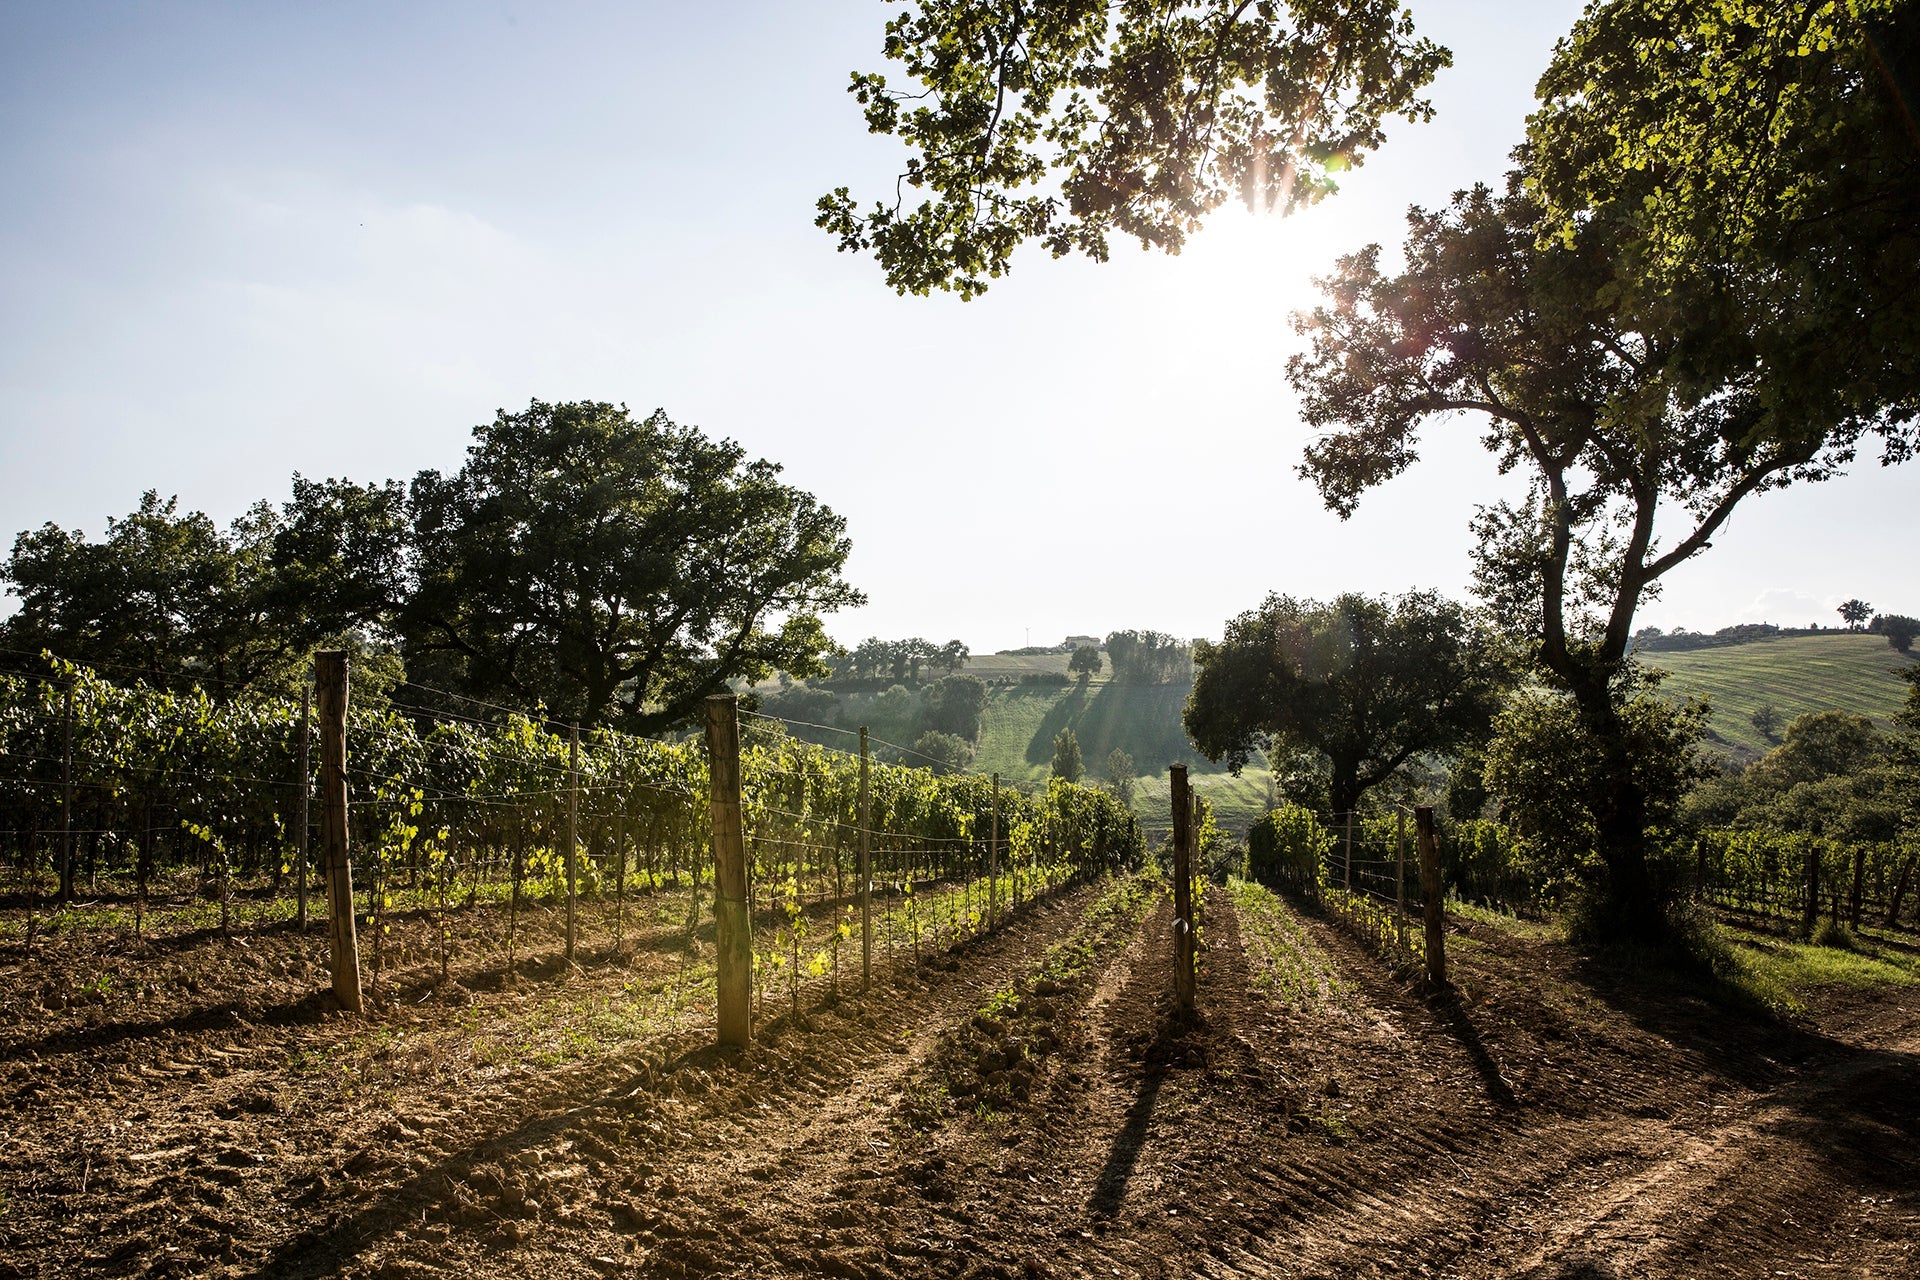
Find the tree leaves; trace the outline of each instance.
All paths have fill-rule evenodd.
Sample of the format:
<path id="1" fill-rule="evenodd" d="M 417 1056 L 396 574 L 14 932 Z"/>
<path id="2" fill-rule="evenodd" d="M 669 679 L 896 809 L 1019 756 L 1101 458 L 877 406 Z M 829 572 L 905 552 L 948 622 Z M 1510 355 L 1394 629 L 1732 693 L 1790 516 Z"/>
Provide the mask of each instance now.
<path id="1" fill-rule="evenodd" d="M 841 251 L 872 252 L 896 292 L 926 295 L 938 288 L 974 298 L 1008 270 L 1014 250 L 1037 239 L 1056 257 L 1078 252 L 1104 262 L 1116 233 L 1175 254 L 1208 214 L 1232 197 L 1256 208 L 1308 204 L 1335 188 L 1335 177 L 1381 143 L 1389 117 L 1426 120 L 1432 109 L 1418 94 L 1451 55 L 1414 32 L 1398 0 L 1109 0 L 925 0 L 886 24 L 885 52 L 918 88 L 897 89 L 880 73 L 854 73 L 850 87 L 872 132 L 900 136 L 911 152 L 892 195 L 863 214 L 847 186 L 820 198 L 816 224 L 837 238 Z"/>

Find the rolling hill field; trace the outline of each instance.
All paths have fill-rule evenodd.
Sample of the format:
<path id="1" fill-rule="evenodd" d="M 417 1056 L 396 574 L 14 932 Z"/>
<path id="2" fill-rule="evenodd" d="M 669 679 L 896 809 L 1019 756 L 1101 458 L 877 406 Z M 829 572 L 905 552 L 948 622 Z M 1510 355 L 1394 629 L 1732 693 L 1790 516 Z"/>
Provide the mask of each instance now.
<path id="1" fill-rule="evenodd" d="M 1777 710 L 1782 728 L 1796 716 L 1811 711 L 1839 710 L 1870 716 L 1884 727 L 1901 707 L 1909 687 L 1895 672 L 1913 664 L 1915 657 L 1895 652 L 1880 635 L 1837 633 L 1780 637 L 1721 647 L 1644 654 L 1641 661 L 1671 673 L 1664 689 L 1671 694 L 1704 694 L 1712 708 L 1710 728 L 1718 746 L 1737 759 L 1754 759 L 1773 745 L 1751 724 L 1751 714 L 1765 704 Z"/>
<path id="2" fill-rule="evenodd" d="M 982 718 L 982 731 L 973 768 L 978 772 L 998 771 L 1008 780 L 1042 782 L 1049 776 L 1055 735 L 1064 727 L 1074 728 L 1089 779 L 1103 779 L 1108 753 L 1117 747 L 1131 755 L 1141 778 L 1136 808 L 1151 830 L 1167 825 L 1167 766 L 1180 762 L 1190 767 L 1195 785 L 1215 807 L 1218 822 L 1239 832 L 1264 811 L 1266 770 L 1250 765 L 1238 779 L 1202 758 L 1187 741 L 1179 719 L 1191 685 L 1129 686 L 1095 681 L 1084 687 L 1017 686 L 997 688 Z M 969 662 L 968 674 L 984 673 L 985 663 Z"/>

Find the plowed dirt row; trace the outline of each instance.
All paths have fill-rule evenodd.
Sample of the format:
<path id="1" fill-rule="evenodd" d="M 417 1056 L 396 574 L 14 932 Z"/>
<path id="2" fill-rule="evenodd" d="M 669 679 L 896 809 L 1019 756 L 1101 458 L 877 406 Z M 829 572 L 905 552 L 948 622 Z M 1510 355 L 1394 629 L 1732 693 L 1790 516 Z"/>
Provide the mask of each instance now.
<path id="1" fill-rule="evenodd" d="M 1482 928 L 1454 939 L 1461 996 L 1423 1003 L 1326 922 L 1307 917 L 1308 962 L 1340 973 L 1345 995 L 1284 1009 L 1253 993 L 1232 905 L 1216 894 L 1199 1025 L 1179 1024 L 1167 1008 L 1169 917 L 1164 903 L 1087 988 L 1033 1106 L 998 1115 L 957 1107 L 895 1148 L 904 1177 L 858 1201 L 875 1249 L 862 1274 L 1126 1276 L 1518 1276 L 1575 1278 L 1716 1275 L 1913 1275 L 1920 1229 L 1917 1016 L 1898 996 L 1831 1013 L 1844 1034 L 1767 1024 L 1587 964 L 1561 945 Z"/>
<path id="2" fill-rule="evenodd" d="M 759 1142 L 728 1137 L 776 1128 L 799 1145 L 817 1144 L 924 1050 L 922 1028 L 942 1026 L 949 1004 L 966 1011 L 1008 962 L 1072 926 L 1085 889 L 1022 910 L 1000 931 L 912 968 L 909 956 L 875 956 L 885 981 L 871 996 L 812 1013 L 800 1029 L 775 1019 L 765 1040 L 742 1056 L 711 1050 L 710 944 L 689 953 L 679 928 L 659 927 L 619 951 L 584 944 L 581 968 L 567 972 L 558 955 L 557 919 L 538 909 L 521 921 L 523 962 L 507 987 L 485 959 L 444 990 L 420 973 L 368 1022 L 332 1015 L 313 991 L 325 942 L 281 931 L 223 945 L 210 938 L 129 945 L 127 955 L 93 956 L 131 997 L 23 1017 L 21 966 L 0 970 L 13 995 L 0 1035 L 10 1107 L 0 1129 L 0 1275 L 419 1274 L 477 1267 L 481 1274 L 598 1274 L 615 1256 L 643 1258 L 656 1235 L 675 1239 L 676 1172 L 692 1164 L 685 1148 L 736 1160 L 740 1177 L 774 1177 Z M 492 920 L 483 915 L 465 925 L 475 954 L 490 956 Z M 395 937 L 417 957 L 425 939 Z"/>
<path id="3" fill-rule="evenodd" d="M 1262 995 L 1232 900 L 1212 891 L 1198 1020 L 1175 1019 L 1168 1004 L 1171 909 L 1157 892 L 1144 912 L 1088 913 L 1103 886 L 1066 893 L 893 983 L 769 1032 L 745 1054 L 715 1052 L 696 1002 L 651 1026 L 615 1026 L 597 1051 L 555 1056 L 568 1017 L 600 1018 L 622 995 L 691 981 L 688 958 L 665 939 L 514 992 L 478 991 L 467 1008 L 422 1004 L 410 1036 L 368 1047 L 367 1033 L 254 995 L 156 1025 L 112 1019 L 35 1038 L 8 1032 L 12 1110 L 0 1127 L 0 1275 L 140 1274 L 312 1275 L 1373 1276 L 1538 1277 L 1915 1276 L 1920 1268 L 1920 998 L 1911 987 L 1828 995 L 1799 1023 L 1766 1022 L 1640 975 L 1601 967 L 1542 935 L 1456 920 L 1453 993 L 1424 997 L 1310 908 L 1288 905 L 1287 962 L 1314 980 Z M 1060 980 L 1025 981 L 1050 946 L 1073 958 Z"/>

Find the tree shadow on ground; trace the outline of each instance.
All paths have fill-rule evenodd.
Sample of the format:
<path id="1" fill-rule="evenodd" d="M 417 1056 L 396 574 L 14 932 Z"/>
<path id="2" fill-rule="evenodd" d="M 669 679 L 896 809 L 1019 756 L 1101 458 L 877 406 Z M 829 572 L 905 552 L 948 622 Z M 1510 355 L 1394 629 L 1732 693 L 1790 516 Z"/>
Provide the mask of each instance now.
<path id="1" fill-rule="evenodd" d="M 1920 1021 L 1905 1014 L 1904 1001 L 1894 1010 L 1899 1048 L 1852 1042 L 1805 1020 L 1788 1020 L 1759 1007 L 1750 996 L 1707 974 L 1683 971 L 1645 955 L 1604 951 L 1572 954 L 1570 966 L 1552 968 L 1658 1044 L 1658 1062 L 1629 1059 L 1615 1066 L 1634 1073 L 1662 1071 L 1721 1081 L 1761 1096 L 1763 1137 L 1793 1144 L 1819 1163 L 1843 1186 L 1910 1195 L 1920 1174 L 1920 1054 L 1911 1049 Z M 1566 953 L 1565 944 L 1545 944 Z"/>

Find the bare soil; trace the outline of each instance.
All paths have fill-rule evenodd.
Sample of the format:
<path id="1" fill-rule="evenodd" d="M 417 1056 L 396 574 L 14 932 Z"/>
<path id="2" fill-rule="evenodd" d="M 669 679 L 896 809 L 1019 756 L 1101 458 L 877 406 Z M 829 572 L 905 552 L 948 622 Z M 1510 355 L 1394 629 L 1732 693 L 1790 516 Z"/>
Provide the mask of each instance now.
<path id="1" fill-rule="evenodd" d="M 751 1050 L 711 1047 L 710 938 L 689 940 L 670 909 L 616 947 L 598 907 L 588 914 L 577 967 L 560 962 L 557 914 L 522 917 L 522 965 L 504 978 L 504 917 L 485 908 L 458 917 L 459 951 L 442 986 L 430 919 L 398 921 L 381 1005 L 361 1019 L 329 1010 L 322 938 L 277 927 L 225 941 L 206 933 L 139 942 L 97 934 L 59 935 L 0 963 L 0 1276 L 1291 1276 L 1623 1277 L 1920 1275 L 1920 993 L 1912 988 L 1826 991 L 1790 1023 L 1710 1001 L 1683 985 L 1599 964 L 1541 934 L 1455 920 L 1452 992 L 1423 993 L 1301 903 L 1296 964 L 1318 976 L 1307 996 L 1266 996 L 1229 894 L 1211 891 L 1198 1018 L 1181 1021 L 1169 1007 L 1170 907 L 1157 895 L 1145 910 L 1088 924 L 1104 885 L 1065 890 L 959 949 L 887 966 L 868 995 L 810 990 L 804 1015 L 763 1018 Z M 1048 949 L 1075 960 L 1062 980 L 1031 980 Z"/>

